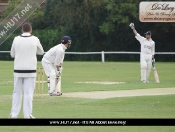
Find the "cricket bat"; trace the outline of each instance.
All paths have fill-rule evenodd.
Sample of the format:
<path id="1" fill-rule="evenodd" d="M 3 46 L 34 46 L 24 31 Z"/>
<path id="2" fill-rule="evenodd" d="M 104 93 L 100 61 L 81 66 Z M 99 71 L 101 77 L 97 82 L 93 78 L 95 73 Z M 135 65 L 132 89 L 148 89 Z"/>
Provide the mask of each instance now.
<path id="1" fill-rule="evenodd" d="M 154 76 L 156 83 L 160 83 L 158 73 L 155 66 L 154 67 L 154 63 L 152 63 L 153 70 Z"/>

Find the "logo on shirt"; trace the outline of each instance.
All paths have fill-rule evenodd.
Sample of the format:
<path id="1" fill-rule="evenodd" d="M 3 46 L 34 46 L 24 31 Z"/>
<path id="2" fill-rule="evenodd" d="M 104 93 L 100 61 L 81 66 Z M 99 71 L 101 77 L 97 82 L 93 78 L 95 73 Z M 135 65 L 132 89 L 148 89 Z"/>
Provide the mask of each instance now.
<path id="1" fill-rule="evenodd" d="M 146 45 L 144 45 L 144 49 L 145 48 L 151 49 L 151 47 Z"/>

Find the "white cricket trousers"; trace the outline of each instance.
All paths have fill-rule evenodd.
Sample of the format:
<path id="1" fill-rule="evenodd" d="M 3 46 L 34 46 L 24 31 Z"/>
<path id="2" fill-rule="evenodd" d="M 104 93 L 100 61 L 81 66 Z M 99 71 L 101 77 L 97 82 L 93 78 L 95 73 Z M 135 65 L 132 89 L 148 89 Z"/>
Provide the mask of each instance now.
<path id="1" fill-rule="evenodd" d="M 48 83 L 47 81 L 48 87 L 48 93 L 53 93 L 53 92 L 55 89 L 54 90 L 52 86 L 50 89 L 50 81 L 51 77 L 50 79 L 51 75 L 51 71 L 53 71 L 54 69 L 55 73 L 55 77 L 56 77 L 56 73 L 57 69 L 56 71 L 56 66 L 53 66 L 55 65 L 43 57 L 42 61 L 42 65 L 44 69 L 45 73 L 46 74 L 48 78 Z"/>
<path id="2" fill-rule="evenodd" d="M 152 55 L 148 54 L 141 53 L 140 56 L 140 60 L 141 74 L 141 81 L 148 81 L 148 80 L 150 73 L 152 65 Z"/>
<path id="3" fill-rule="evenodd" d="M 17 118 L 21 108 L 22 100 L 22 91 L 24 91 L 23 109 L 24 118 L 30 118 L 31 113 L 32 115 L 33 101 L 33 96 L 35 87 L 36 79 L 35 77 L 30 78 L 26 77 L 27 78 L 19 77 L 14 77 L 14 88 L 12 100 L 12 106 L 11 113 L 10 117 L 13 118 Z"/>
<path id="4" fill-rule="evenodd" d="M 57 69 L 56 71 L 56 66 L 53 65 L 55 64 L 53 64 L 49 61 L 44 58 L 42 60 L 42 65 L 44 69 L 45 73 L 47 76 L 48 77 L 50 77 L 50 74 L 53 69 L 54 69 L 56 74 Z"/>

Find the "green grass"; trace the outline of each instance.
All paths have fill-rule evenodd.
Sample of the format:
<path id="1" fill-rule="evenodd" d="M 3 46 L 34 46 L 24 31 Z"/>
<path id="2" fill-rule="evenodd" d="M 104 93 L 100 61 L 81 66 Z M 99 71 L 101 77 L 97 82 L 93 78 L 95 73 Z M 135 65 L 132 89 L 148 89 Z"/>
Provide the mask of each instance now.
<path id="1" fill-rule="evenodd" d="M 175 85 L 175 76 L 174 63 L 156 63 L 157 69 L 160 79 L 161 83 L 159 84 L 155 83 L 153 72 L 151 72 L 150 79 L 149 79 L 152 83 L 145 85 L 143 85 L 140 81 L 140 68 L 139 63 L 133 63 L 127 62 L 119 63 L 111 62 L 107 63 L 107 62 L 103 64 L 99 62 L 68 62 L 64 64 L 64 69 L 67 69 L 63 71 L 63 78 L 65 77 L 64 81 L 62 82 L 66 85 L 63 85 L 63 91 L 67 92 L 86 91 L 98 91 L 119 90 L 130 89 L 151 88 L 155 88 L 174 87 Z M 107 86 L 105 85 L 85 84 L 78 84 L 74 82 L 84 82 L 86 81 L 107 81 L 122 82 L 126 82 L 126 84 L 114 85 Z"/>
<path id="2" fill-rule="evenodd" d="M 41 132 L 39 131 L 46 132 L 174 132 L 175 127 L 144 127 L 130 127 L 126 126 L 122 127 L 113 127 L 109 126 L 91 127 L 90 126 L 86 127 L 80 127 L 74 126 L 76 127 L 65 126 L 67 127 L 1 127 L 1 130 L 4 132 L 34 132 L 32 131 Z"/>
<path id="3" fill-rule="evenodd" d="M 59 97 L 52 97 L 44 96 L 43 98 L 39 97 L 34 97 L 33 115 L 39 118 L 175 118 L 175 95 L 162 95 L 160 96 L 154 96 L 132 97 L 119 98 L 101 99 L 91 99 L 71 98 L 67 98 L 63 96 Z M 64 67 L 62 79 L 62 90 L 63 94 L 70 92 L 98 91 L 108 91 L 115 90 L 153 88 L 166 88 L 175 87 L 175 76 L 174 63 L 156 63 L 157 70 L 160 78 L 161 83 L 159 84 L 155 83 L 152 71 L 149 79 L 151 83 L 147 84 L 142 84 L 140 81 L 140 77 L 139 62 L 130 63 L 132 62 L 106 62 L 103 64 L 100 62 L 66 62 L 62 65 Z M 7 132 L 26 132 L 30 131 L 37 132 L 39 131 L 46 132 L 50 131 L 55 132 L 57 131 L 64 132 L 115 132 L 161 132 L 174 132 L 175 127 L 107 127 L 49 127 L 0 127 L 0 131 Z M 13 89 L 13 83 L 7 81 L 13 81 L 13 62 L 0 61 L 0 106 L 0 118 L 7 118 L 10 113 L 12 99 L 11 96 Z M 91 84 L 81 84 L 75 82 L 85 82 L 88 81 L 103 81 L 126 82 L 126 84 L 113 85 Z M 19 117 L 23 119 L 23 114 L 21 110 Z M 47 93 L 47 88 L 45 83 L 45 88 L 44 93 Z M 38 62 L 38 67 L 40 67 L 42 63 Z"/>
<path id="4" fill-rule="evenodd" d="M 106 62 L 103 64 L 100 62 L 66 62 L 62 64 L 64 68 L 63 70 L 62 83 L 62 91 L 64 92 L 68 92 L 99 91 L 120 90 L 128 89 L 157 88 L 174 87 L 175 85 L 175 72 L 174 67 L 175 63 L 156 63 L 156 65 L 159 76 L 161 83 L 159 84 L 155 83 L 154 77 L 152 71 L 149 80 L 152 83 L 144 85 L 140 82 L 140 70 L 139 63 L 137 62 L 133 63 L 129 62 Z M 8 81 L 13 81 L 13 62 L 7 62 L 9 61 L 5 62 L 0 62 L 0 72 L 2 76 L 0 78 L 0 83 L 2 83 Z M 107 81 L 122 82 L 126 82 L 126 84 L 112 85 L 105 85 L 89 84 L 85 84 L 75 83 L 78 82 L 86 82 L 88 81 Z M 11 92 L 13 88 L 13 83 L 9 83 L 11 84 L 0 84 L 3 86 L 3 90 L 4 92 L 0 94 L 12 94 L 8 92 L 10 88 Z M 39 62 L 37 67 L 41 67 L 41 63 Z M 47 87 L 45 84 L 45 88 Z M 47 92 L 47 90 L 44 91 Z"/>

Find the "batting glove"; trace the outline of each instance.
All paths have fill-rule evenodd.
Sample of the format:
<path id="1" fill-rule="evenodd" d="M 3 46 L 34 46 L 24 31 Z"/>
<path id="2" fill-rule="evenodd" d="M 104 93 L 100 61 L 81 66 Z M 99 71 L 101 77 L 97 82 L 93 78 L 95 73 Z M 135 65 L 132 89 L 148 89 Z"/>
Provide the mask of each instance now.
<path id="1" fill-rule="evenodd" d="M 155 58 L 152 58 L 152 63 L 155 63 Z"/>
<path id="2" fill-rule="evenodd" d="M 60 73 L 62 73 L 63 69 L 62 65 L 59 69 Z"/>
<path id="3" fill-rule="evenodd" d="M 134 24 L 135 23 L 130 23 L 130 25 L 129 25 L 131 29 L 135 29 Z"/>
<path id="4" fill-rule="evenodd" d="M 63 68 L 64 67 L 60 67 L 57 71 L 57 77 L 61 76 Z"/>
<path id="5" fill-rule="evenodd" d="M 152 58 L 152 66 L 154 69 L 155 58 Z"/>
<path id="6" fill-rule="evenodd" d="M 59 71 L 57 71 L 57 76 L 56 74 L 57 77 L 61 76 L 61 72 Z"/>

